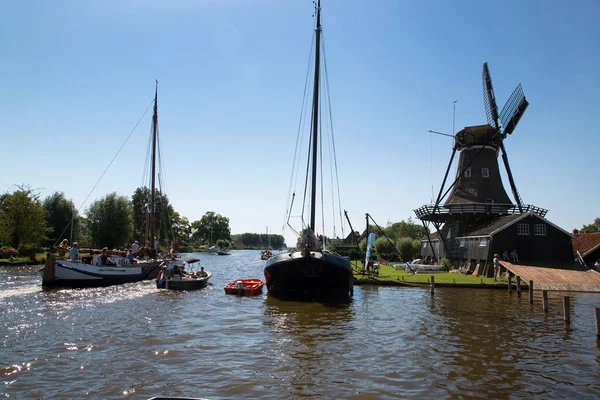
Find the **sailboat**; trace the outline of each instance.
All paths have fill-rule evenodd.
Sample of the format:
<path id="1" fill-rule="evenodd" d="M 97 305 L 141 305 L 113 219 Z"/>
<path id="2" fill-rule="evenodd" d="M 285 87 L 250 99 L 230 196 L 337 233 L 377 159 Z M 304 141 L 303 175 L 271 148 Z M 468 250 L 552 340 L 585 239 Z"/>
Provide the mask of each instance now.
<path id="1" fill-rule="evenodd" d="M 312 102 L 311 149 L 308 156 L 308 161 L 312 166 L 310 170 L 310 224 L 301 231 L 295 251 L 274 255 L 267 260 L 264 272 L 267 288 L 271 295 L 281 298 L 301 298 L 305 300 L 317 300 L 322 298 L 348 299 L 353 293 L 353 272 L 348 259 L 323 249 L 324 244 L 320 243 L 315 234 L 317 179 L 317 174 L 319 154 L 319 118 L 320 114 L 319 93 L 320 61 L 321 11 L 320 0 L 316 6 L 316 29 L 314 79 L 314 85 Z M 307 181 L 309 181 L 309 172 L 307 168 Z"/>
<path id="2" fill-rule="evenodd" d="M 64 259 L 59 259 L 50 254 L 47 259 L 43 268 L 39 271 L 42 278 L 42 288 L 67 287 L 95 287 L 134 282 L 156 278 L 162 265 L 179 262 L 175 260 L 161 260 L 156 258 L 156 242 L 152 239 L 148 253 L 153 257 L 133 264 L 127 264 L 124 252 L 115 252 L 111 254 L 112 265 L 101 264 L 99 255 L 97 251 L 92 251 L 90 256 L 81 257 L 80 261 L 75 261 Z M 156 186 L 155 184 L 157 144 L 158 104 L 157 86 L 156 86 L 152 124 L 152 197 L 150 215 L 150 237 L 155 237 L 155 223 L 154 219 Z"/>

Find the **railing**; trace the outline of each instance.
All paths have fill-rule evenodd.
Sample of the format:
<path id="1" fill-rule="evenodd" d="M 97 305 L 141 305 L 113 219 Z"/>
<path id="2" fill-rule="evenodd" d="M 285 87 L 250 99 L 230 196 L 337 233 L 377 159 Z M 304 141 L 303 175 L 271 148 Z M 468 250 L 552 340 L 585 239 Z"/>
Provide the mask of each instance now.
<path id="1" fill-rule="evenodd" d="M 456 214 L 457 215 L 467 215 L 474 214 L 479 215 L 483 214 L 496 215 L 511 215 L 521 213 L 518 206 L 510 204 L 496 204 L 473 203 L 469 204 L 463 204 L 441 205 L 436 207 L 435 205 L 426 205 L 414 210 L 415 213 L 419 219 L 438 219 Z M 530 212 L 542 217 L 544 217 L 549 210 L 531 205 L 522 205 L 522 214 Z"/>

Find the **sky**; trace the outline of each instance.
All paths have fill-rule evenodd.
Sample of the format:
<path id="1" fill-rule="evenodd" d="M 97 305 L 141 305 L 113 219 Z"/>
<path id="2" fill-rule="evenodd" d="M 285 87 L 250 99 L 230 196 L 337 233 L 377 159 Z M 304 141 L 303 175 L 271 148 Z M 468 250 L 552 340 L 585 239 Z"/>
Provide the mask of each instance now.
<path id="1" fill-rule="evenodd" d="M 159 81 L 159 124 L 167 195 L 176 210 L 192 222 L 211 210 L 229 218 L 232 233 L 259 232 L 282 233 L 295 145 L 314 28 L 313 5 L 311 0 L 175 0 L 171 1 L 63 0 L 48 2 L 25 0 L 0 4 L 0 117 L 1 157 L 0 192 L 24 184 L 37 190 L 43 198 L 59 190 L 84 212 L 92 202 L 112 192 L 130 197 L 143 182 L 151 110 L 125 141 L 153 99 L 155 79 Z M 530 104 L 515 132 L 504 141 L 515 181 L 524 203 L 549 209 L 548 219 L 569 232 L 599 217 L 600 182 L 597 165 L 600 137 L 597 121 L 600 87 L 597 71 L 600 59 L 600 1 L 486 1 L 322 0 L 322 26 L 339 176 L 340 201 L 356 230 L 363 230 L 366 212 L 380 225 L 416 217 L 413 210 L 430 202 L 439 189 L 451 153 L 452 139 L 427 132 L 433 130 L 447 133 L 486 123 L 481 84 L 482 63 L 488 62 L 499 108 L 520 82 Z M 124 147 L 93 191 L 96 183 L 123 143 Z"/>

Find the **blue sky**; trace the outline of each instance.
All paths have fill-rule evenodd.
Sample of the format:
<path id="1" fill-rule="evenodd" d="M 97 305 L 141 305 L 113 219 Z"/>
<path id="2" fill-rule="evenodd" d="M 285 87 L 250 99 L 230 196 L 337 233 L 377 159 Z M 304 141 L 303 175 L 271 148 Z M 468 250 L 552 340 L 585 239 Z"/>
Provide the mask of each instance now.
<path id="1" fill-rule="evenodd" d="M 64 1 L 43 2 L 23 0 L 0 5 L 0 126 L 3 172 L 0 176 L 0 191 L 12 190 L 14 184 L 27 184 L 39 190 L 42 197 L 61 190 L 79 207 L 152 99 L 155 79 L 159 79 L 159 120 L 166 174 L 167 192 L 176 210 L 193 222 L 210 209 L 230 218 L 232 233 L 281 231 L 314 22 L 311 0 L 284 0 Z M 370 213 L 379 224 L 415 217 L 412 210 L 431 201 L 432 189 L 437 193 L 451 153 L 451 139 L 429 134 L 428 130 L 452 132 L 452 102 L 456 100 L 456 129 L 486 123 L 481 86 L 481 64 L 488 61 L 500 108 L 519 82 L 531 104 L 513 135 L 505 142 L 517 186 L 525 202 L 549 209 L 548 219 L 569 231 L 599 217 L 600 183 L 597 164 L 600 141 L 597 120 L 600 86 L 597 75 L 600 2 L 521 1 L 487 2 L 475 1 L 323 0 L 323 25 L 340 182 L 342 207 L 348 210 L 355 228 L 364 226 L 364 213 Z M 148 114 L 84 206 L 112 191 L 129 196 L 142 182 L 150 118 Z"/>

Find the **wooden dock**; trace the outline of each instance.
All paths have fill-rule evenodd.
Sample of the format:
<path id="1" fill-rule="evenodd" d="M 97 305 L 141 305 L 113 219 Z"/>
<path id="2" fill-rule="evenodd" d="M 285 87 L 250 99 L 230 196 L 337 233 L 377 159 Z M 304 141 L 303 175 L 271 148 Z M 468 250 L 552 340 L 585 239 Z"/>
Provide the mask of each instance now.
<path id="1" fill-rule="evenodd" d="M 520 276 L 523 284 L 528 284 L 531 279 L 534 283 L 535 290 L 565 291 L 588 292 L 600 292 L 600 273 L 590 269 L 586 270 L 577 265 L 558 267 L 535 266 L 520 264 L 515 264 L 505 261 L 500 261 L 500 265 L 516 276 Z"/>

